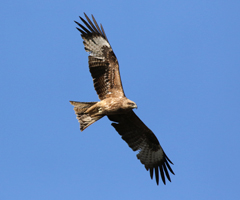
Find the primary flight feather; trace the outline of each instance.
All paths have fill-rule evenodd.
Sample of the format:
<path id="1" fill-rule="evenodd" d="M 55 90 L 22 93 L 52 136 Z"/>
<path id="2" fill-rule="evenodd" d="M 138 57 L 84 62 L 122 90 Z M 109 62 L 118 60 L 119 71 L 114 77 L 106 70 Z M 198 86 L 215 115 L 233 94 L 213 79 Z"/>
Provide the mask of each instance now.
<path id="1" fill-rule="evenodd" d="M 138 151 L 137 158 L 144 164 L 146 169 L 150 171 L 150 177 L 153 178 L 154 173 L 158 185 L 159 183 L 159 172 L 164 185 L 166 182 L 165 176 L 171 182 L 169 171 L 174 174 L 173 170 L 171 168 L 170 164 L 173 164 L 163 150 L 158 140 L 154 134 L 139 118 L 134 112 L 133 109 L 137 107 L 136 103 L 130 100 L 125 96 L 122 85 L 119 70 L 119 66 L 118 61 L 113 51 L 101 24 L 99 26 L 93 16 L 91 21 L 85 13 L 86 20 L 81 17 L 80 18 L 83 23 L 74 22 L 80 26 L 77 28 L 81 33 L 81 35 L 85 49 L 89 54 L 88 59 L 90 73 L 92 75 L 94 87 L 100 100 L 99 102 L 82 102 L 70 101 L 74 108 L 78 120 L 80 124 L 80 130 L 82 131 L 95 122 L 105 116 L 109 117 L 109 120 L 113 121 L 112 125 L 115 129 L 122 137 L 133 151 Z"/>

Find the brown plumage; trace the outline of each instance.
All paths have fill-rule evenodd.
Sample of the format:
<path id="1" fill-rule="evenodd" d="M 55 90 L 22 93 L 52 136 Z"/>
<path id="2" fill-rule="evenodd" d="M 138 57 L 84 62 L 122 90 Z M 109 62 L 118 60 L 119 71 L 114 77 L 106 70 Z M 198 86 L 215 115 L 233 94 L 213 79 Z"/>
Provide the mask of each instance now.
<path id="1" fill-rule="evenodd" d="M 102 25 L 99 27 L 94 17 L 92 15 L 93 23 L 84 12 L 87 21 L 80 17 L 84 25 L 81 24 L 75 21 L 79 26 L 81 28 L 77 28 L 81 33 L 85 50 L 90 54 L 88 58 L 89 64 L 89 69 L 93 79 L 94 87 L 100 100 L 99 102 L 80 102 L 70 101 L 74 108 L 78 120 L 80 124 L 80 130 L 82 131 L 95 122 L 105 116 L 109 117 L 109 120 L 113 121 L 112 125 L 115 129 L 122 137 L 133 151 L 139 151 L 137 157 L 150 173 L 152 179 L 154 174 L 158 185 L 159 183 L 159 173 L 164 184 L 166 183 L 165 176 L 171 182 L 169 171 L 174 174 L 173 170 L 171 168 L 169 163 L 173 164 L 168 157 L 167 157 L 154 133 L 143 123 L 133 111 L 133 109 L 137 107 L 136 103 L 126 98 L 123 89 L 120 76 L 118 62 L 104 31 Z"/>

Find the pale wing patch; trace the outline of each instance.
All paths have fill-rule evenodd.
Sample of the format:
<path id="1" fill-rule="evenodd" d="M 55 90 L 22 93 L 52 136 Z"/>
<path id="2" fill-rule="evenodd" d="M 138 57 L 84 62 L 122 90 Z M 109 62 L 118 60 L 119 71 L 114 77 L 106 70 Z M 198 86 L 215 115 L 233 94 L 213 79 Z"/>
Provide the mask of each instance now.
<path id="1" fill-rule="evenodd" d="M 104 48 L 103 48 L 104 46 L 110 48 L 111 48 L 109 43 L 104 38 L 100 36 L 96 36 L 98 37 L 94 37 L 91 39 L 83 37 L 84 40 L 85 50 L 90 53 L 90 55 L 95 57 L 96 58 L 105 60 L 104 59 L 104 51 L 103 53 Z"/>

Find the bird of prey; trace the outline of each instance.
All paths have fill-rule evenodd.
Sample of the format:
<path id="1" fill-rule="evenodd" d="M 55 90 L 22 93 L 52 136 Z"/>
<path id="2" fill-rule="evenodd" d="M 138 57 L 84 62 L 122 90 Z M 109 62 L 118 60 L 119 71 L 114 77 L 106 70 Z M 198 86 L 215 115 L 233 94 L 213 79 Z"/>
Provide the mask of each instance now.
<path id="1" fill-rule="evenodd" d="M 88 58 L 89 68 L 93 81 L 94 87 L 100 100 L 99 102 L 83 102 L 69 101 L 73 106 L 78 120 L 80 124 L 80 130 L 82 131 L 95 122 L 105 116 L 107 116 L 113 123 L 111 124 L 133 151 L 138 151 L 137 157 L 145 167 L 146 169 L 150 171 L 150 176 L 152 180 L 155 173 L 155 175 L 157 186 L 159 183 L 159 171 L 164 184 L 166 184 L 165 177 L 171 182 L 169 171 L 174 174 L 173 170 L 171 168 L 169 163 L 173 164 L 163 150 L 158 140 L 154 134 L 139 118 L 134 112 L 133 109 L 137 107 L 136 103 L 130 100 L 125 96 L 122 85 L 119 70 L 119 66 L 118 61 L 113 51 L 105 33 L 102 25 L 99 26 L 93 16 L 91 21 L 88 16 L 84 13 L 86 20 L 80 17 L 82 24 L 76 21 L 75 22 L 79 27 L 76 28 L 81 32 L 81 35 L 85 49 L 89 54 Z"/>

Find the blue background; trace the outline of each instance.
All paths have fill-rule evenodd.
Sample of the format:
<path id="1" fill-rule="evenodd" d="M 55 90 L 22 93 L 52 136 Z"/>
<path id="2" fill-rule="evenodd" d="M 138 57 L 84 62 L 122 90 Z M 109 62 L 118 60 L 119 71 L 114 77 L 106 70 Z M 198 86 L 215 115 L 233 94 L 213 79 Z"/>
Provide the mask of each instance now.
<path id="1" fill-rule="evenodd" d="M 240 135 L 240 1 L 186 1 L 173 1 L 169 0 L 157 1 L 93 1 L 31 0 L 14 1 L 10 0 L 0 2 L 0 95 L 0 200 L 81 199 L 196 199 L 223 199 L 239 199 Z M 176 175 L 171 177 L 172 183 L 156 185 L 155 180 L 151 180 L 149 174 L 136 158 L 135 154 L 121 138 L 106 117 L 91 126 L 81 133 L 70 100 L 81 101 L 98 101 L 88 68 L 87 54 L 83 48 L 82 40 L 74 22 L 83 12 L 94 15 L 98 23 L 102 23 L 106 33 L 120 64 L 120 69 L 124 90 L 128 98 L 136 102 L 138 106 L 136 113 L 151 130 L 155 133 L 168 156 L 174 163 L 173 169 Z"/>

